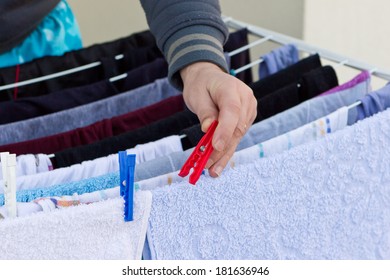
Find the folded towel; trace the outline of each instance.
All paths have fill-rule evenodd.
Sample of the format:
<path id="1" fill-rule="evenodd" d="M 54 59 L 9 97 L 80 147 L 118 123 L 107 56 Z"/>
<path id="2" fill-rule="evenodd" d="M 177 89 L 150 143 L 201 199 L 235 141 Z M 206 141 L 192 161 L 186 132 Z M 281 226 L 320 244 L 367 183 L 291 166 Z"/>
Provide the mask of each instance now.
<path id="1" fill-rule="evenodd" d="M 235 169 L 226 170 L 221 177 L 214 180 L 204 175 L 194 187 L 185 182 L 154 190 L 152 208 L 147 235 L 151 259 L 358 259 L 390 259 L 390 148 L 390 109 L 310 144 L 299 146 L 273 157 L 260 159 L 251 164 L 239 166 Z"/>
<path id="2" fill-rule="evenodd" d="M 141 259 L 145 238 L 148 219 L 152 200 L 151 193 L 147 191 L 140 191 L 135 194 L 134 215 L 134 222 L 124 222 L 124 202 L 121 197 L 87 205 L 82 205 L 61 209 L 46 213 L 41 212 L 25 217 L 4 220 L 0 221 L 0 259 L 105 259 Z"/>

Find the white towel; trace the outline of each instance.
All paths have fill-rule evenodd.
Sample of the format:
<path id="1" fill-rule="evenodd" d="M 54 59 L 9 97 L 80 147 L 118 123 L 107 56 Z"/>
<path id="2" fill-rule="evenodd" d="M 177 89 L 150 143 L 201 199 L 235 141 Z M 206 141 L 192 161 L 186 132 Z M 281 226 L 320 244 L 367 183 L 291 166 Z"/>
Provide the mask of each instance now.
<path id="1" fill-rule="evenodd" d="M 236 168 L 224 171 L 217 180 L 203 175 L 195 186 L 185 183 L 179 183 L 166 187 L 153 190 L 153 201 L 147 236 L 151 258 L 156 259 L 355 259 L 390 259 L 390 109 L 385 112 L 378 114 L 317 141 L 291 149 L 273 157 L 260 159 L 251 164 L 241 165 Z"/>
<path id="2" fill-rule="evenodd" d="M 124 259 L 139 260 L 141 257 L 146 234 L 148 218 L 149 218 L 152 199 L 151 193 L 147 191 L 141 191 L 135 193 L 134 222 L 124 222 L 124 202 L 122 198 L 118 198 L 86 205 L 82 205 L 57 210 L 49 213 L 41 212 L 25 217 L 4 220 L 0 221 L 0 259 L 36 259 L 40 260 L 45 259 L 111 259 L 120 260 Z"/>

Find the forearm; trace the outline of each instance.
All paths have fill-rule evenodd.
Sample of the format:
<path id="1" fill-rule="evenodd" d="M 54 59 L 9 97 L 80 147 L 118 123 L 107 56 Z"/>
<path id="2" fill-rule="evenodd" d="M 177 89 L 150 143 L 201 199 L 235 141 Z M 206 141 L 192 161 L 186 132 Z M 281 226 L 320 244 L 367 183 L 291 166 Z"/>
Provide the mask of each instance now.
<path id="1" fill-rule="evenodd" d="M 212 62 L 227 72 L 227 65 L 223 53 L 223 45 L 227 39 L 228 31 L 225 25 L 221 19 L 221 14 L 219 4 L 217 0 L 198 0 L 194 1 L 172 0 L 140 0 L 145 11 L 148 23 L 152 32 L 156 38 L 157 44 L 164 55 L 169 64 L 169 79 L 176 87 L 180 88 L 184 87 L 180 76 L 180 70 L 192 63 L 202 61 Z"/>

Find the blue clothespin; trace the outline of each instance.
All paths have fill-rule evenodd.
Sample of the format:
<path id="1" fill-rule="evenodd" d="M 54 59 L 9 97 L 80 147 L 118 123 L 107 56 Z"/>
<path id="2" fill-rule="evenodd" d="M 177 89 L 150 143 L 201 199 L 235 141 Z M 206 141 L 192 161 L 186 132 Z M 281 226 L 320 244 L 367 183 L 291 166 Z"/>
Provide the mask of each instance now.
<path id="1" fill-rule="evenodd" d="M 120 193 L 123 197 L 125 202 L 124 205 L 124 219 L 126 222 L 134 220 L 133 219 L 134 194 L 134 181 L 135 163 L 136 155 L 132 154 L 128 156 L 126 151 L 122 151 L 118 153 L 119 158 L 120 172 Z"/>
<path id="2" fill-rule="evenodd" d="M 125 185 L 127 177 L 127 170 L 126 165 L 127 167 L 127 160 L 126 162 L 127 156 L 127 152 L 125 151 L 121 151 L 119 152 L 118 153 L 119 161 L 120 179 L 120 194 L 123 198 L 125 191 Z"/>

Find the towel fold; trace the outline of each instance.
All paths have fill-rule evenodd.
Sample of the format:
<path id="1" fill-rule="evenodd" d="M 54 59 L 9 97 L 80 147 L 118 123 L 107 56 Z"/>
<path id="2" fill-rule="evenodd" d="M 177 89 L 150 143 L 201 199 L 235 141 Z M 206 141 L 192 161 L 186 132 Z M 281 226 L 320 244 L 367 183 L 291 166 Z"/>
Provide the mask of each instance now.
<path id="1" fill-rule="evenodd" d="M 10 259 L 14 260 L 25 259 L 51 260 L 58 259 L 62 260 L 69 259 L 125 259 L 140 260 L 142 254 L 152 199 L 151 192 L 141 191 L 135 194 L 134 211 L 134 222 L 124 222 L 124 202 L 122 198 L 117 198 L 91 204 L 61 209 L 46 213 L 40 212 L 29 216 L 0 221 L 0 235 L 2 240 L 0 244 L 0 259 Z"/>

